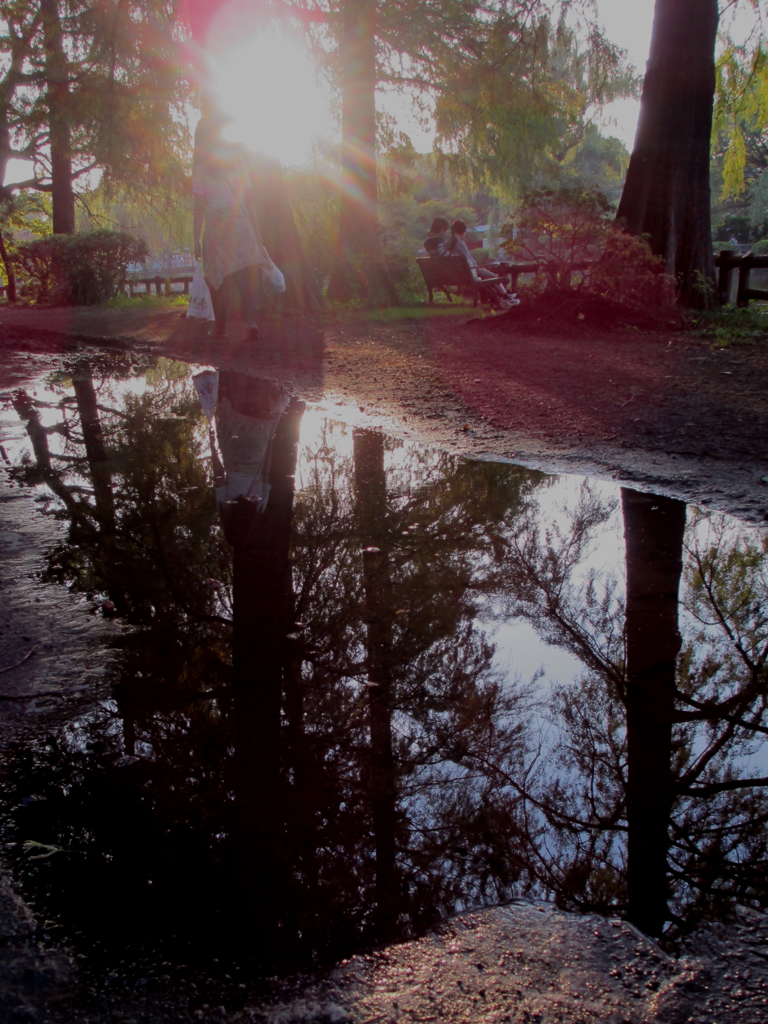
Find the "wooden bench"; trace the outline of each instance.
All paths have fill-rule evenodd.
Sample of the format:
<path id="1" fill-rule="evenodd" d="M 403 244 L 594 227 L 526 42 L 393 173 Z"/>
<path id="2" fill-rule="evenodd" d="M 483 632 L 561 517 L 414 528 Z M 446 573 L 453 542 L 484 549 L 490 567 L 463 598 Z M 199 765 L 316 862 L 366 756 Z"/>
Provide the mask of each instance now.
<path id="1" fill-rule="evenodd" d="M 484 294 L 487 296 L 486 301 L 490 301 L 491 294 L 489 287 L 502 282 L 504 278 L 495 276 L 479 280 L 475 278 L 465 255 L 417 257 L 416 261 L 420 268 L 429 293 L 429 303 L 434 305 L 433 292 L 436 288 L 442 291 L 452 303 L 452 295 L 447 291 L 448 287 L 456 287 L 459 291 L 470 290 L 473 296 L 473 307 L 477 306 L 479 297 Z"/>

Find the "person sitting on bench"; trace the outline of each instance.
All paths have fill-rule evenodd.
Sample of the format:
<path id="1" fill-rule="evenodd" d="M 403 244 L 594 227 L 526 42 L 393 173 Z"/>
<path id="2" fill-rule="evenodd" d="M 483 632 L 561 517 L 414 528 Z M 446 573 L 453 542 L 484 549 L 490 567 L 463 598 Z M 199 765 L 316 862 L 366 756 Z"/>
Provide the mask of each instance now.
<path id="1" fill-rule="evenodd" d="M 444 242 L 450 226 L 448 220 L 443 217 L 436 217 L 433 221 L 431 226 L 429 235 L 422 246 L 428 255 L 438 255 L 440 247 Z"/>
<path id="2" fill-rule="evenodd" d="M 439 255 L 464 255 L 473 274 L 481 283 L 483 278 L 488 278 L 496 276 L 491 271 L 477 265 L 470 252 L 464 240 L 467 229 L 467 225 L 462 220 L 455 220 L 451 226 L 451 234 L 441 245 L 439 249 Z M 502 283 L 498 282 L 487 287 L 493 290 L 495 302 L 502 308 L 507 309 L 519 304 L 516 295 L 509 293 Z"/>

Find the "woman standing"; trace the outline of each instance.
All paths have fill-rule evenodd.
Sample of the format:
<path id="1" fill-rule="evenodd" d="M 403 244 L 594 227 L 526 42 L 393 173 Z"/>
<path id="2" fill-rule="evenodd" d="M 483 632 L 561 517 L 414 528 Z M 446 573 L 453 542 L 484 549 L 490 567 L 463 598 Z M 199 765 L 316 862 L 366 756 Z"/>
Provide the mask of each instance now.
<path id="1" fill-rule="evenodd" d="M 196 259 L 203 258 L 204 275 L 210 289 L 215 318 L 214 337 L 226 338 L 226 322 L 238 304 L 248 327 L 247 338 L 254 340 L 259 336 L 255 322 L 254 267 L 271 267 L 272 262 L 261 239 L 256 212 L 250 194 L 250 180 L 240 148 L 222 138 L 222 129 L 229 119 L 222 112 L 216 111 L 200 118 L 195 134 L 192 190 L 194 198 L 194 242 Z"/>

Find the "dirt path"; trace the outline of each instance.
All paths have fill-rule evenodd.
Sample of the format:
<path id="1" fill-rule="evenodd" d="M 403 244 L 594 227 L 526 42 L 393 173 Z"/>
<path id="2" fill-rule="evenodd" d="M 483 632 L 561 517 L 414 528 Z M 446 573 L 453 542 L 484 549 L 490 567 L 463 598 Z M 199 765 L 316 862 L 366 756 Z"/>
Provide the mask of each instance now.
<path id="1" fill-rule="evenodd" d="M 249 1017 L 270 1024 L 296 1024 L 300 1021 L 336 1021 L 342 1024 L 437 1021 L 453 1024 L 468 1022 L 591 1024 L 705 1024 L 763 1024 L 768 1004 L 768 971 L 764 953 L 768 930 L 766 917 L 747 910 L 727 931 L 722 926 L 702 931 L 679 959 L 668 956 L 657 944 L 624 922 L 593 915 L 566 914 L 549 905 L 519 901 L 507 906 L 459 916 L 422 939 L 351 959 L 322 982 L 274 1008 L 253 1007 Z"/>
<path id="2" fill-rule="evenodd" d="M 178 309 L 113 311 L 100 309 L 10 310 L 0 312 L 0 342 L 6 354 L 0 387 L 6 389 L 27 373 L 34 357 L 88 350 L 94 345 L 154 352 L 175 358 L 244 368 L 281 379 L 309 397 L 352 401 L 388 421 L 390 431 L 412 433 L 470 456 L 508 459 L 548 470 L 596 473 L 727 511 L 758 523 L 768 518 L 768 486 L 761 480 L 768 472 L 768 391 L 768 341 L 716 350 L 709 343 L 681 333 L 582 329 L 569 335 L 502 328 L 501 321 L 466 321 L 463 316 L 391 320 L 352 314 L 313 319 L 264 317 L 257 346 L 236 341 L 212 344 L 204 326 L 186 320 Z"/>

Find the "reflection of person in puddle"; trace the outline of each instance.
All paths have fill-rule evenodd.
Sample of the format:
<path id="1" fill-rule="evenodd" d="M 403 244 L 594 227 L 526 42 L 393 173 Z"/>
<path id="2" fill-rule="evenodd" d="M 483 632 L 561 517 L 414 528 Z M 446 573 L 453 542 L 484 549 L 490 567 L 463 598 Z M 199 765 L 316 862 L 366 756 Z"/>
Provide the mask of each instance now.
<path id="1" fill-rule="evenodd" d="M 246 542 L 257 517 L 265 511 L 269 497 L 272 446 L 278 424 L 290 401 L 290 396 L 275 382 L 226 371 L 215 374 L 207 372 L 197 375 L 195 382 L 208 418 L 213 418 L 215 409 L 216 436 L 221 459 L 212 442 L 217 500 L 227 540 L 234 545 Z"/>

